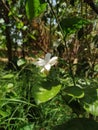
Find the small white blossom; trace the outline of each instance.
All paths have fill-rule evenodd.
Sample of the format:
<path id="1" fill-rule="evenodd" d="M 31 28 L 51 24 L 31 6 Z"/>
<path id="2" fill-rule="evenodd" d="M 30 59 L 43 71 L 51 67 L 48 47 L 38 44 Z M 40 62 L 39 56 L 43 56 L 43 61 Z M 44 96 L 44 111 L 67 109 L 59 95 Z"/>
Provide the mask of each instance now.
<path id="1" fill-rule="evenodd" d="M 48 72 L 51 68 L 51 66 L 55 65 L 57 62 L 58 58 L 59 57 L 55 56 L 51 58 L 51 54 L 49 53 L 46 54 L 44 59 L 41 58 L 37 59 L 39 60 L 34 63 L 37 67 L 38 66 L 42 67 L 41 72 L 46 72 L 47 71 Z"/>
<path id="2" fill-rule="evenodd" d="M 0 24 L 3 24 L 5 22 L 3 18 L 0 18 Z"/>

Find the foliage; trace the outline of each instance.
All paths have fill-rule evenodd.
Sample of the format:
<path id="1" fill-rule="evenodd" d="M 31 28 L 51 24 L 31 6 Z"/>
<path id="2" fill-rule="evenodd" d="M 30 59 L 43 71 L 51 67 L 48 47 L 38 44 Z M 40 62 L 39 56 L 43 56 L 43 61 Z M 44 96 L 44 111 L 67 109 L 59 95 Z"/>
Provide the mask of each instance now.
<path id="1" fill-rule="evenodd" d="M 1 14 L 0 17 L 0 52 L 0 119 L 0 129 L 9 130 L 28 130 L 35 129 L 33 130 L 70 129 L 85 129 L 98 128 L 98 84 L 98 50 L 97 19 L 97 15 L 91 10 L 87 4 L 82 1 L 76 0 L 78 1 L 69 0 L 63 1 L 55 0 L 57 1 L 42 0 L 44 1 L 38 0 L 20 0 L 16 1 L 11 0 L 5 1 L 1 0 L 0 3 L 1 8 L 0 9 Z M 46 54 L 54 56 L 47 60 Z M 39 61 L 35 64 L 37 58 Z"/>
<path id="2" fill-rule="evenodd" d="M 46 7 L 46 3 L 42 4 L 41 5 L 40 0 L 27 0 L 26 3 L 26 12 L 28 19 L 32 20 L 33 18 L 37 17 L 42 13 L 45 11 Z"/>
<path id="3" fill-rule="evenodd" d="M 63 129 L 73 130 L 71 129 L 75 130 L 77 129 L 78 130 L 82 130 L 86 129 L 93 130 L 91 129 L 97 130 L 98 126 L 98 123 L 90 119 L 84 118 L 75 118 L 66 123 L 60 126 L 55 127 L 54 130 L 56 129 L 59 130 L 65 130 Z"/>
<path id="4" fill-rule="evenodd" d="M 77 17 L 73 17 L 69 18 L 69 17 L 61 20 L 60 24 L 62 29 L 63 29 L 65 36 L 69 35 L 67 34 L 72 34 L 76 32 L 80 29 L 84 27 L 86 24 L 90 24 L 90 21 L 87 20 L 82 18 L 79 18 L 79 16 Z"/>

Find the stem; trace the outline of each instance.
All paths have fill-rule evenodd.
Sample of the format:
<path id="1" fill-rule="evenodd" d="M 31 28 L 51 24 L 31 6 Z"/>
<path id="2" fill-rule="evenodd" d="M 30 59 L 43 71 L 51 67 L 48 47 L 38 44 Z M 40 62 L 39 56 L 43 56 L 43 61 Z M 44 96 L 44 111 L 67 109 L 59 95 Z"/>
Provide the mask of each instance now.
<path id="1" fill-rule="evenodd" d="M 63 36 L 63 39 L 61 40 L 63 40 L 65 44 L 66 51 L 67 55 L 69 51 L 68 50 L 68 46 L 67 48 L 65 37 L 66 39 L 66 37 L 61 26 L 57 17 L 53 9 L 52 5 L 49 0 L 47 0 L 48 3 L 51 9 L 51 11 L 55 18 L 57 22 Z M 69 69 L 71 78 L 72 78 L 74 86 L 76 86 L 75 79 L 74 75 L 73 74 L 72 67 L 69 55 L 68 57 Z"/>

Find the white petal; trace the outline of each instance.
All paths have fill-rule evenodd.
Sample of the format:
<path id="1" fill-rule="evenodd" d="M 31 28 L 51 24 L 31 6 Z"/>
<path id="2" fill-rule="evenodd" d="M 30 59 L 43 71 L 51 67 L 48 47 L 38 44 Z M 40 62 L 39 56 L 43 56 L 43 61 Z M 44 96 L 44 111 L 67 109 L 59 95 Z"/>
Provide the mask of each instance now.
<path id="1" fill-rule="evenodd" d="M 50 60 L 51 56 L 50 52 L 49 54 L 48 52 L 45 56 L 45 61 L 48 62 Z"/>
<path id="2" fill-rule="evenodd" d="M 52 66 L 56 64 L 58 59 L 58 57 L 54 56 L 56 57 L 52 57 L 49 61 L 49 64 Z"/>
<path id="3" fill-rule="evenodd" d="M 50 64 L 46 64 L 45 67 L 45 68 L 48 72 L 51 68 L 51 65 Z"/>
<path id="4" fill-rule="evenodd" d="M 39 66 L 44 66 L 46 64 L 45 60 L 40 58 L 39 60 L 34 63 L 34 65 Z"/>

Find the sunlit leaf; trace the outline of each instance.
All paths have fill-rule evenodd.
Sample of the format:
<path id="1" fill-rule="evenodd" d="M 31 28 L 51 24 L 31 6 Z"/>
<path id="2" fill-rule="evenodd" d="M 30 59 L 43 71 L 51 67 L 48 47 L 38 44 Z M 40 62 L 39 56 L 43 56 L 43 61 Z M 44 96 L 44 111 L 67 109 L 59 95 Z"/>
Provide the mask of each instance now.
<path id="1" fill-rule="evenodd" d="M 7 74 L 3 76 L 2 75 L 2 79 L 10 79 L 14 77 L 14 74 L 9 73 L 11 74 Z"/>
<path id="2" fill-rule="evenodd" d="M 0 110 L 0 114 L 2 117 L 6 117 L 10 114 L 6 111 Z"/>
<path id="3" fill-rule="evenodd" d="M 41 13 L 45 11 L 46 7 L 46 3 L 42 4 L 40 4 L 40 0 L 27 0 L 26 5 L 26 12 L 28 19 L 32 20 L 33 18 L 38 17 Z"/>
<path id="4" fill-rule="evenodd" d="M 20 66 L 24 65 L 26 62 L 26 60 L 22 58 L 17 61 L 17 65 Z"/>
<path id="5" fill-rule="evenodd" d="M 47 82 L 45 84 L 37 85 L 33 86 L 32 92 L 33 94 L 33 96 L 37 104 L 39 104 L 47 101 L 51 99 L 55 96 L 56 96 L 59 91 L 60 91 L 61 87 L 61 85 L 59 84 L 54 84 Z"/>
<path id="6" fill-rule="evenodd" d="M 85 90 L 88 92 L 85 92 L 85 96 L 84 97 L 81 101 L 82 101 L 82 104 L 85 110 L 93 115 L 98 116 L 98 89 L 92 88 L 93 89 L 89 89 Z"/>
<path id="7" fill-rule="evenodd" d="M 8 83 L 7 88 L 6 86 L 6 91 L 9 92 L 11 92 L 13 89 L 14 84 L 12 83 Z"/>
<path id="8" fill-rule="evenodd" d="M 20 29 L 24 27 L 24 26 L 23 22 L 17 22 L 16 25 L 17 28 Z"/>
<path id="9" fill-rule="evenodd" d="M 95 116 L 98 116 L 98 100 L 96 101 L 91 104 L 84 103 L 84 109 L 88 112 Z"/>

